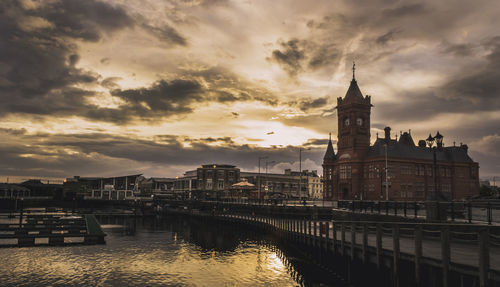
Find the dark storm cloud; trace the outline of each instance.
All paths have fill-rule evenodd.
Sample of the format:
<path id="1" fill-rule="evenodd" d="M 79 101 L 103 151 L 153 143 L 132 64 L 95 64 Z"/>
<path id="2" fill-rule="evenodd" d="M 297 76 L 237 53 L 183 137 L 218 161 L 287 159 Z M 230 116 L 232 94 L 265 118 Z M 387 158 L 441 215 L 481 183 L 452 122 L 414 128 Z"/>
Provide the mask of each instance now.
<path id="1" fill-rule="evenodd" d="M 417 16 L 425 13 L 426 11 L 424 4 L 418 3 L 419 4 L 414 4 L 402 5 L 395 8 L 388 8 L 383 10 L 382 12 L 382 16 L 385 17 L 391 17 L 398 18 L 410 16 Z"/>
<path id="2" fill-rule="evenodd" d="M 281 50 L 274 50 L 269 60 L 277 63 L 292 77 L 296 76 L 302 69 L 302 62 L 305 58 L 305 53 L 301 46 L 300 40 L 293 39 L 288 41 L 280 43 Z"/>
<path id="3" fill-rule="evenodd" d="M 473 54 L 475 46 L 471 44 L 446 44 L 442 52 L 444 53 L 442 54 L 449 54 L 458 57 L 465 57 L 470 56 Z"/>
<path id="4" fill-rule="evenodd" d="M 78 114 L 79 110 L 84 105 L 84 98 L 94 93 L 72 86 L 76 84 L 90 85 L 96 83 L 99 75 L 74 67 L 79 59 L 75 46 L 69 39 L 80 39 L 90 41 L 96 41 L 105 33 L 113 31 L 131 24 L 131 20 L 122 9 L 110 6 L 101 2 L 91 1 L 58 1 L 42 3 L 39 9 L 26 9 L 16 1 L 1 1 L 0 6 L 0 60 L 2 68 L 0 74 L 0 87 L 3 91 L 0 95 L 0 115 L 18 112 L 22 113 L 45 114 L 59 113 L 66 114 Z M 49 24 L 30 27 L 25 27 L 31 18 Z"/>
<path id="5" fill-rule="evenodd" d="M 324 147 L 326 150 L 326 145 L 327 145 L 329 140 L 327 139 L 308 139 L 306 143 L 302 146 L 307 147 L 318 147 L 316 146 Z M 336 144 L 336 140 L 332 140 L 332 143 Z"/>
<path id="6" fill-rule="evenodd" d="M 202 101 L 228 102 L 256 100 L 271 103 L 276 100 L 269 93 L 243 82 L 227 71 L 220 69 L 211 69 L 200 72 L 186 71 L 186 75 L 181 75 L 182 79 L 160 80 L 149 87 L 125 90 L 120 90 L 117 84 L 119 77 L 110 77 L 101 80 L 101 76 L 91 71 L 76 68 L 79 58 L 74 40 L 97 41 L 107 34 L 123 28 L 139 25 L 171 44 L 186 45 L 185 39 L 172 28 L 167 26 L 157 28 L 138 23 L 140 17 L 133 19 L 120 7 L 97 1 L 65 1 L 43 2 L 40 7 L 32 9 L 25 8 L 16 1 L 5 1 L 0 3 L 0 48 L 2 52 L 0 56 L 0 116 L 12 113 L 61 116 L 79 116 L 94 120 L 124 124 L 135 119 L 143 119 L 148 120 L 193 112 L 192 104 Z M 97 94 L 91 88 L 99 85 L 111 90 L 111 94 L 124 100 L 126 104 L 115 109 L 98 107 L 88 102 L 88 98 Z M 202 87 L 196 78 L 200 78 L 211 84 L 210 88 Z M 23 23 L 34 17 L 38 20 L 28 27 Z M 105 64 L 109 63 L 109 58 L 103 58 L 100 63 Z M 233 88 L 227 90 L 228 85 Z"/>
<path id="7" fill-rule="evenodd" d="M 255 169 L 259 156 L 267 156 L 277 162 L 292 162 L 297 161 L 298 153 L 298 147 L 289 146 L 285 147 L 259 148 L 255 146 L 235 144 L 230 138 L 203 138 L 197 139 L 171 135 L 160 135 L 156 137 L 160 142 L 99 133 L 87 134 L 26 134 L 22 131 L 18 132 L 0 130 L 0 135 L 8 137 L 10 142 L 16 142 L 22 144 L 0 145 L 0 173 L 11 176 L 18 175 L 29 176 L 66 177 L 77 174 L 90 175 L 115 174 L 123 170 L 123 163 L 127 163 L 127 169 L 135 162 L 137 166 L 190 166 L 194 167 L 207 163 L 222 162 L 235 164 L 244 169 Z M 314 148 L 303 154 L 303 160 L 310 159 L 319 164 L 324 152 L 324 148 Z M 191 147 L 183 147 L 183 142 L 189 142 Z M 177 170 L 175 174 L 181 174 L 186 170 Z M 221 145 L 211 145 L 215 143 L 221 143 Z M 140 169 L 133 172 L 142 172 Z M 30 142 L 24 146 L 24 142 Z"/>
<path id="8" fill-rule="evenodd" d="M 289 76 L 293 78 L 302 72 L 309 70 L 314 70 L 337 63 L 342 54 L 337 44 L 329 42 L 319 43 L 319 44 L 311 40 L 299 40 L 295 38 L 285 42 L 283 41 L 279 41 L 280 49 L 273 50 L 272 55 L 266 59 L 271 62 L 277 63 Z"/>
<path id="9" fill-rule="evenodd" d="M 193 111 L 189 106 L 193 102 L 201 101 L 203 98 L 201 94 L 202 88 L 198 82 L 190 80 L 176 80 L 169 82 L 161 80 L 146 88 L 122 90 L 115 90 L 111 92 L 112 95 L 121 98 L 128 103 L 122 108 L 128 111 L 132 111 L 136 114 L 140 115 L 159 112 L 164 113 L 168 116 L 169 113 L 184 113 Z"/>
<path id="10" fill-rule="evenodd" d="M 159 39 L 165 43 L 172 45 L 186 46 L 188 44 L 186 38 L 180 34 L 177 30 L 169 25 L 165 24 L 159 27 L 146 24 L 141 24 L 142 28 Z"/>
<path id="11" fill-rule="evenodd" d="M 469 113 L 485 111 L 494 111 L 500 109 L 500 71 L 498 68 L 500 65 L 500 37 L 495 37 L 488 40 L 483 43 L 483 48 L 490 50 L 485 59 L 486 63 L 482 66 L 474 70 L 460 71 L 450 77 L 448 81 L 440 87 L 426 89 L 418 91 L 404 91 L 398 101 L 385 102 L 380 104 L 374 103 L 378 108 L 374 111 L 378 117 L 386 119 L 408 121 L 428 119 L 443 113 Z"/>
<path id="12" fill-rule="evenodd" d="M 77 68 L 79 57 L 74 39 L 94 42 L 99 40 L 105 35 L 121 29 L 138 25 L 121 7 L 98 1 L 71 1 L 67 0 L 40 2 L 36 8 L 26 8 L 18 1 L 7 1 L 0 2 L 0 76 L 0 116 L 10 113 L 19 113 L 66 116 L 76 115 L 110 121 L 126 122 L 130 117 L 119 115 L 120 110 L 102 109 L 89 104 L 86 98 L 96 94 L 88 88 L 99 84 L 100 76 L 94 72 Z M 146 98 L 142 100 L 154 110 L 166 110 L 184 112 L 191 110 L 184 106 L 185 101 L 178 97 L 179 104 L 158 99 L 157 95 L 145 94 Z M 170 26 L 159 27 L 147 26 L 146 29 L 157 36 L 161 41 L 179 45 L 186 45 L 185 39 Z M 144 116 L 147 112 L 138 106 L 138 101 L 123 91 L 121 95 L 134 105 L 127 110 L 134 111 L 140 116 Z M 109 89 L 117 89 L 115 77 L 103 79 L 100 84 Z M 100 63 L 105 64 L 109 63 L 109 58 L 103 58 Z M 179 88 L 178 83 L 174 81 L 172 89 Z M 171 92 L 166 98 L 175 97 Z"/>
<path id="13" fill-rule="evenodd" d="M 119 87 L 119 86 L 116 82 L 122 79 L 121 77 L 109 77 L 104 79 L 103 79 L 100 84 L 102 86 L 108 89 L 118 89 Z"/>
<path id="14" fill-rule="evenodd" d="M 302 111 L 306 111 L 312 109 L 320 108 L 326 106 L 328 103 L 328 97 L 321 97 L 323 98 L 310 99 L 306 99 L 299 101 L 298 106 Z"/>
<path id="15" fill-rule="evenodd" d="M 386 45 L 389 42 L 394 39 L 395 34 L 396 34 L 400 31 L 398 30 L 392 30 L 376 38 L 375 42 L 378 44 L 382 45 Z"/>

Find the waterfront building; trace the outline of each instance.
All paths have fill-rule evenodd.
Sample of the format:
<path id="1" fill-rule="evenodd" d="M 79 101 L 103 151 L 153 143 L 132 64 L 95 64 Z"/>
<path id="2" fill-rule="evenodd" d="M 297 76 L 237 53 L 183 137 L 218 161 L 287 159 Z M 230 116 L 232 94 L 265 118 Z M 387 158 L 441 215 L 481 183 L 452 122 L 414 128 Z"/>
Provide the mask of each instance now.
<path id="1" fill-rule="evenodd" d="M 468 154 L 468 146 L 464 144 L 449 146 L 445 146 L 442 135 L 438 132 L 435 137 L 430 136 L 425 140 L 420 140 L 416 146 L 410 130 L 392 138 L 390 126 L 384 129 L 385 135 L 381 138 L 377 137 L 373 145 L 370 144 L 371 135 L 370 130 L 371 97 L 362 95 L 353 74 L 353 78 L 345 96 L 337 99 L 338 130 L 337 153 L 335 153 L 331 137 L 328 144 L 323 163 L 323 195 L 326 200 L 355 199 L 380 200 L 458 200 L 479 194 L 478 163 L 473 161 Z"/>
<path id="2" fill-rule="evenodd" d="M 18 184 L 4 183 L 0 183 L 0 198 L 22 198 L 31 196 L 30 191 L 29 189 L 23 186 Z"/>
<path id="3" fill-rule="evenodd" d="M 142 178 L 141 174 L 134 175 L 110 177 L 85 177 L 75 176 L 72 178 L 67 178 L 63 184 L 63 194 L 65 198 L 88 199 L 117 200 L 133 199 L 137 195 L 139 195 L 139 190 L 138 188 L 140 179 Z"/>
<path id="4" fill-rule="evenodd" d="M 176 177 L 174 185 L 174 193 L 178 196 L 193 198 L 217 198 L 223 196 L 223 192 L 229 192 L 233 184 L 239 182 L 240 176 L 240 169 L 233 165 L 225 164 L 205 164 L 195 170 L 188 171 L 181 177 Z"/>
<path id="5" fill-rule="evenodd" d="M 321 181 L 316 170 L 313 171 L 303 170 L 302 174 L 298 171 L 293 171 L 290 169 L 286 169 L 283 174 L 273 173 L 241 172 L 241 177 L 246 179 L 250 183 L 254 184 L 257 188 L 256 191 L 259 196 L 264 199 L 268 197 L 279 196 L 286 198 L 299 198 L 310 197 L 313 192 L 312 188 L 317 191 L 321 185 Z"/>
<path id="6" fill-rule="evenodd" d="M 139 180 L 138 187 L 139 192 L 140 196 L 145 197 L 150 197 L 153 195 L 168 195 L 174 193 L 174 187 L 176 180 L 175 178 L 166 178 L 152 177 L 150 178 L 143 178 Z"/>

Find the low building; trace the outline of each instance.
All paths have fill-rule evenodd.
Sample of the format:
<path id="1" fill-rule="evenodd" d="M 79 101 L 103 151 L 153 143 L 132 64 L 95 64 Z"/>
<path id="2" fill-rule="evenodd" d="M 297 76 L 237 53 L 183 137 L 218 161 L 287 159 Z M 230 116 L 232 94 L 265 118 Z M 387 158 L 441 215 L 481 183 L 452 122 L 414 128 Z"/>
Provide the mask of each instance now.
<path id="1" fill-rule="evenodd" d="M 67 178 L 63 184 L 63 194 L 65 198 L 86 199 L 118 200 L 131 199 L 135 197 L 135 195 L 139 195 L 139 191 L 138 187 L 141 174 L 135 174 L 137 175 L 132 175 L 112 177 L 85 177 L 75 176 L 72 178 Z"/>
<path id="2" fill-rule="evenodd" d="M 138 187 L 140 196 L 146 197 L 150 197 L 153 195 L 166 195 L 170 194 L 174 192 L 174 187 L 176 180 L 175 178 L 166 178 L 152 177 L 150 178 L 144 178 L 139 181 Z"/>
<path id="3" fill-rule="evenodd" d="M 21 198 L 28 197 L 31 195 L 29 189 L 25 187 L 18 184 L 2 183 L 0 183 L 0 198 Z"/>
<path id="4" fill-rule="evenodd" d="M 269 173 L 241 172 L 240 177 L 248 180 L 248 182 L 257 186 L 258 197 L 264 198 L 278 194 L 279 194 L 287 198 L 306 198 L 311 196 L 311 187 L 320 188 L 321 183 L 317 171 L 313 171 L 303 170 L 302 173 L 288 169 L 286 169 L 283 174 Z"/>

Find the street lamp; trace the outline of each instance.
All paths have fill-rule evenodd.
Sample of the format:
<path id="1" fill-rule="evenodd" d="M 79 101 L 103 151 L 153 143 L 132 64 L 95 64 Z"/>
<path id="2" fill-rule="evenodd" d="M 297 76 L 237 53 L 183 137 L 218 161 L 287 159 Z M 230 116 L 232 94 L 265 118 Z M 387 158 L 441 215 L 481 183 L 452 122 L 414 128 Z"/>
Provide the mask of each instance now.
<path id="1" fill-rule="evenodd" d="M 302 173 L 301 162 L 301 158 L 302 148 L 299 148 L 299 194 L 298 194 L 300 199 L 302 192 L 301 187 L 302 185 Z M 310 150 L 310 148 L 305 149 L 308 150 Z"/>
<path id="2" fill-rule="evenodd" d="M 433 147 L 434 141 L 436 142 L 438 148 L 442 147 L 442 143 L 443 137 L 438 131 L 435 137 L 432 137 L 430 133 L 429 136 L 426 140 L 428 146 L 433 152 L 433 167 L 434 187 L 434 200 L 438 200 L 438 192 L 437 173 L 437 164 L 436 147 Z"/>
<path id="3" fill-rule="evenodd" d="M 266 159 L 268 159 L 268 156 L 262 156 L 264 157 L 259 157 L 258 160 L 258 181 L 257 179 L 258 185 L 258 199 L 260 203 L 261 184 L 260 169 L 260 166 L 261 160 Z"/>
<path id="4" fill-rule="evenodd" d="M 389 186 L 388 179 L 388 148 L 387 144 L 384 145 L 385 151 L 385 186 L 386 200 L 387 202 L 389 198 L 388 195 L 388 184 Z"/>
<path id="5" fill-rule="evenodd" d="M 265 169 L 266 171 L 265 177 L 266 179 L 266 193 L 268 193 L 268 188 L 269 190 L 267 177 L 268 175 L 268 164 L 273 164 L 276 162 L 274 161 L 266 161 Z"/>

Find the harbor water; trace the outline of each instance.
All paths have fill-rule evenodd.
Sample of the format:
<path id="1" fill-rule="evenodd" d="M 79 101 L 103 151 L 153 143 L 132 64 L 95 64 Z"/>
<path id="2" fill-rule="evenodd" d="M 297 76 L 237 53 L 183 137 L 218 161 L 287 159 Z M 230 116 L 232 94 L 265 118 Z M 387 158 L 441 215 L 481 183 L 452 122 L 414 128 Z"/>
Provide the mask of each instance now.
<path id="1" fill-rule="evenodd" d="M 176 217 L 160 218 L 137 218 L 122 216 L 97 216 L 107 234 L 105 245 L 78 245 L 53 247 L 0 248 L 0 285 L 5 286 L 202 286 L 343 286 L 342 280 L 299 256 L 293 256 L 264 235 L 258 235 L 242 227 L 228 226 L 221 224 L 204 222 L 191 218 Z"/>

